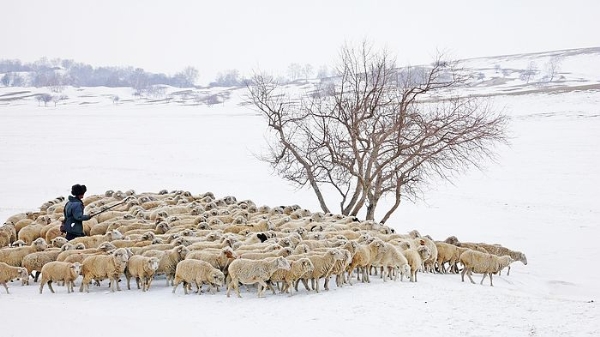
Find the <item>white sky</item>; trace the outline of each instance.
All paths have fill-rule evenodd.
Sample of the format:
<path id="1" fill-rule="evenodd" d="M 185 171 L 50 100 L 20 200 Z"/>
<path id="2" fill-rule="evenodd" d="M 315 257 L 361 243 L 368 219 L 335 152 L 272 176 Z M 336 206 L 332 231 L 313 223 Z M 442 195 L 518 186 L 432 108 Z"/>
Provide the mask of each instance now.
<path id="1" fill-rule="evenodd" d="M 136 1 L 109 0 L 97 1 L 65 0 L 11 0 L 3 2 L 0 36 L 0 59 L 20 59 L 27 63 L 43 57 L 71 59 L 97 66 L 135 66 L 151 72 L 174 73 L 191 64 L 201 72 L 199 82 L 209 82 L 220 70 L 237 69 L 244 73 L 259 70 L 284 73 L 290 63 L 311 63 L 316 70 L 321 65 L 334 63 L 339 48 L 345 42 L 359 42 L 365 38 L 395 53 L 399 64 L 417 64 L 430 62 L 437 49 L 447 52 L 454 58 L 463 58 L 600 46 L 600 1 L 586 0 L 557 1 L 553 0 L 453 0 L 405 1 L 383 0 L 377 1 L 333 0 L 273 1 L 269 0 L 217 1 L 152 0 Z"/>

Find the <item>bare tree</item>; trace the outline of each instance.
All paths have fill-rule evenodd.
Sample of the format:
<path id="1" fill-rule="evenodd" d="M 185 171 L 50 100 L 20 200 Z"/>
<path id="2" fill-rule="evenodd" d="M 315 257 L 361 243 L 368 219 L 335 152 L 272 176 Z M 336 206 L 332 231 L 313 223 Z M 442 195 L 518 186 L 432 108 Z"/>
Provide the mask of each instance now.
<path id="1" fill-rule="evenodd" d="M 561 55 L 555 55 L 550 58 L 546 65 L 547 76 L 548 82 L 552 82 L 558 73 L 563 59 Z"/>
<path id="2" fill-rule="evenodd" d="M 321 88 L 319 92 L 295 97 L 266 76 L 256 74 L 249 86 L 250 100 L 266 118 L 274 137 L 269 144 L 270 152 L 263 157 L 283 178 L 302 186 L 311 186 L 324 212 L 331 212 L 324 194 L 325 188 L 332 188 L 339 197 L 339 205 L 341 214 L 354 216 L 365 210 L 367 220 L 374 220 L 377 207 L 384 196 L 392 195 L 394 201 L 379 221 L 385 222 L 399 206 L 402 199 L 415 199 L 421 195 L 423 185 L 436 176 L 448 179 L 472 166 L 479 167 L 484 159 L 493 157 L 493 144 L 506 141 L 505 132 L 507 117 L 492 110 L 487 104 L 474 98 L 451 95 L 449 90 L 464 83 L 466 79 L 454 70 L 454 65 L 439 58 L 429 67 L 397 69 L 387 52 L 375 53 L 366 41 L 358 48 L 346 46 L 341 49 L 341 61 L 337 69 L 337 81 Z M 444 99 L 433 99 L 434 95 L 446 94 Z"/>
<path id="3" fill-rule="evenodd" d="M 521 73 L 520 78 L 522 80 L 526 82 L 527 83 L 529 83 L 532 78 L 536 76 L 539 72 L 537 65 L 534 61 L 531 61 L 528 65 L 527 69 Z"/>
<path id="4" fill-rule="evenodd" d="M 302 68 L 302 73 L 306 82 L 308 82 L 308 80 L 311 76 L 313 72 L 313 67 L 312 65 L 307 63 Z"/>

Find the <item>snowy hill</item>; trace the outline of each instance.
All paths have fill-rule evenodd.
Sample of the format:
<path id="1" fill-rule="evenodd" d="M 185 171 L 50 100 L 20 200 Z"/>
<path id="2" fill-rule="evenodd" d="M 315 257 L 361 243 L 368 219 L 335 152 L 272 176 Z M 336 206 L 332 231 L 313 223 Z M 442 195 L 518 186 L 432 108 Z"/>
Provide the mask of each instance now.
<path id="1" fill-rule="evenodd" d="M 478 95 L 529 94 L 527 93 L 596 89 L 600 88 L 600 52 L 599 48 L 590 48 L 470 59 L 460 61 L 460 66 L 470 74 L 471 79 L 465 89 L 467 93 Z M 85 87 L 81 88 L 65 87 L 24 88 L 0 87 L 0 106 L 13 106 L 33 103 L 46 106 L 73 105 L 145 105 L 152 104 L 187 105 L 191 106 L 220 104 L 232 98 L 245 96 L 246 88 L 222 88 L 218 87 L 202 89 L 188 88 L 177 88 L 166 86 L 155 86 L 141 93 L 131 88 Z M 50 96 L 47 102 L 40 101 L 41 94 Z M 320 80 L 311 80 L 311 83 L 316 83 Z M 235 98 L 233 103 L 240 103 Z"/>

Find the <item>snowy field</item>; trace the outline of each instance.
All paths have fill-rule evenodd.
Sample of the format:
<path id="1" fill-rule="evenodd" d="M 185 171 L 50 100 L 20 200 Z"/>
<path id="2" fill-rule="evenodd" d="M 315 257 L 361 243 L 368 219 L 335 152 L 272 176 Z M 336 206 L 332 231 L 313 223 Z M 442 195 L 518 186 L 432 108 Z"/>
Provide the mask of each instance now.
<path id="1" fill-rule="evenodd" d="M 510 276 L 494 276 L 494 286 L 462 283 L 459 275 L 419 274 L 419 283 L 385 282 L 373 277 L 371 284 L 359 284 L 311 294 L 303 290 L 291 297 L 267 293 L 266 298 L 257 298 L 255 292 L 242 292 L 243 299 L 225 297 L 225 293 L 194 295 L 173 294 L 160 277 L 147 294 L 134 290 L 109 293 L 104 282 L 102 288 L 91 287 L 90 293 L 67 294 L 64 288 L 38 295 L 38 284 L 23 287 L 12 282 L 9 296 L 0 288 L 0 316 L 4 322 L 1 336 L 63 336 L 68 329 L 89 337 L 127 334 L 158 336 L 192 334 L 196 336 L 272 335 L 305 336 L 312 333 L 327 336 L 417 336 L 596 336 L 600 335 L 600 272 L 594 260 L 600 252 L 600 207 L 597 196 L 600 185 L 600 91 L 594 90 L 575 91 L 556 94 L 546 93 L 494 97 L 494 104 L 513 117 L 510 126 L 511 146 L 499 147 L 497 163 L 488 163 L 484 172 L 470 171 L 451 184 L 434 183 L 423 201 L 413 204 L 406 201 L 387 224 L 404 233 L 414 229 L 440 240 L 454 234 L 462 241 L 498 243 L 527 254 L 529 264 L 513 263 Z M 211 191 L 218 197 L 231 195 L 269 206 L 297 204 L 315 211 L 320 210 L 310 190 L 298 190 L 272 174 L 268 166 L 255 158 L 264 148 L 264 119 L 248 108 L 238 105 L 243 91 L 234 91 L 229 102 L 211 107 L 170 104 L 62 104 L 55 107 L 41 107 L 32 101 L 0 105 L 0 221 L 18 212 L 33 210 L 58 195 L 67 196 L 72 183 L 86 183 L 89 195 L 111 190 L 133 189 L 138 192 L 183 189 L 196 194 Z M 15 88 L 0 88 L 0 95 L 9 92 Z"/>

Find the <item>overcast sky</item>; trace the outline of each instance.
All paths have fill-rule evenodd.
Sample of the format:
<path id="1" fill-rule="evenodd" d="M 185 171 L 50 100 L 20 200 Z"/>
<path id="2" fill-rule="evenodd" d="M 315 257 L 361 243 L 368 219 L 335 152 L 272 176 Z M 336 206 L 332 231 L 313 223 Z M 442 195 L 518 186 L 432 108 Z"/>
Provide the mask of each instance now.
<path id="1" fill-rule="evenodd" d="M 193 65 L 201 72 L 199 82 L 211 81 L 220 70 L 237 69 L 244 73 L 256 70 L 284 73 L 289 63 L 312 64 L 316 70 L 322 65 L 335 63 L 340 46 L 347 42 L 355 43 L 367 39 L 394 52 L 400 65 L 428 63 L 439 49 L 448 52 L 454 59 L 576 48 L 600 46 L 600 0 L 434 0 L 416 1 L 384 0 L 379 1 L 331 0 L 276 1 L 266 0 L 215 1 L 151 0 L 107 0 L 97 1 L 75 0 L 3 0 L 0 36 L 0 59 L 20 59 L 25 62 L 35 61 L 41 57 L 69 59 L 97 66 L 129 66 L 140 67 L 147 71 L 171 74 Z"/>

